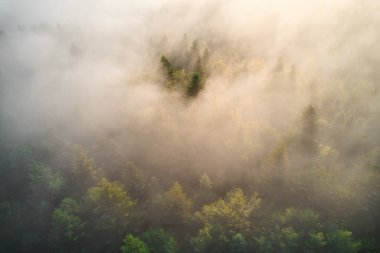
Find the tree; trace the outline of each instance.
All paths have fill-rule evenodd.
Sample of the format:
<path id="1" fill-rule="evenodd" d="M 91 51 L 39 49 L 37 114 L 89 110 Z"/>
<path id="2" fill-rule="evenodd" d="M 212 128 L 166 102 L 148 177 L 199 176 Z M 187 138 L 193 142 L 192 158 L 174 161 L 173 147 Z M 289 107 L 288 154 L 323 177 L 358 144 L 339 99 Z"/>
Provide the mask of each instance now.
<path id="1" fill-rule="evenodd" d="M 121 252 L 124 253 L 149 253 L 149 249 L 147 245 L 137 237 L 134 236 L 130 234 L 128 234 L 123 241 L 123 245 L 121 248 Z"/>
<path id="2" fill-rule="evenodd" d="M 55 172 L 50 168 L 42 164 L 37 162 L 33 162 L 28 171 L 28 176 L 30 180 L 30 185 L 32 192 L 34 198 L 38 198 L 40 200 L 53 200 L 61 194 L 65 185 L 64 179 L 56 172 Z"/>
<path id="3" fill-rule="evenodd" d="M 272 151 L 269 156 L 264 162 L 264 165 L 267 167 L 278 170 L 280 169 L 284 169 L 288 159 L 287 156 L 287 144 L 284 142 L 280 142 Z"/>
<path id="4" fill-rule="evenodd" d="M 360 248 L 360 242 L 356 241 L 352 238 L 352 232 L 340 229 L 336 229 L 327 234 L 327 249 L 329 249 L 325 252 L 338 253 L 353 253 L 357 252 Z"/>
<path id="5" fill-rule="evenodd" d="M 52 235 L 53 239 L 59 247 L 63 252 L 67 252 L 77 247 L 81 241 L 85 236 L 84 228 L 86 223 L 84 222 L 80 216 L 82 210 L 80 205 L 73 199 L 69 198 L 64 198 L 59 207 L 53 211 L 52 224 Z"/>
<path id="6" fill-rule="evenodd" d="M 181 185 L 177 182 L 175 182 L 168 191 L 160 195 L 154 199 L 150 210 L 149 215 L 153 220 L 152 222 L 155 224 L 179 235 L 185 232 L 183 229 L 189 221 L 191 217 L 193 203 L 187 195 L 183 190 Z"/>
<path id="7" fill-rule="evenodd" d="M 209 52 L 208 48 L 205 48 L 203 52 L 202 59 L 203 63 L 206 65 L 207 65 L 210 59 L 210 50 Z"/>
<path id="8" fill-rule="evenodd" d="M 276 212 L 273 216 L 273 226 L 266 228 L 265 236 L 261 236 L 258 240 L 259 246 L 261 252 L 313 252 L 324 252 L 326 243 L 325 236 L 322 230 L 322 227 L 319 221 L 319 215 L 310 209 L 299 209 L 289 208 L 282 212 Z"/>
<path id="9" fill-rule="evenodd" d="M 231 241 L 230 244 L 230 252 L 239 253 L 241 253 L 246 252 L 247 248 L 247 243 L 243 235 L 239 233 L 238 233 L 233 236 Z"/>
<path id="10" fill-rule="evenodd" d="M 97 185 L 89 189 L 85 197 L 86 216 L 89 224 L 88 227 L 92 233 L 88 237 L 89 248 L 93 246 L 92 250 L 101 251 L 115 251 L 120 249 L 120 243 L 124 235 L 130 230 L 128 226 L 130 224 L 132 217 L 132 208 L 134 207 L 135 203 L 125 191 L 120 183 L 116 182 L 112 182 L 104 178 Z M 102 241 L 98 240 L 102 237 Z"/>
<path id="11" fill-rule="evenodd" d="M 227 231 L 239 231 L 243 233 L 249 230 L 249 218 L 254 210 L 260 206 L 261 200 L 255 195 L 250 196 L 252 197 L 247 197 L 244 193 L 241 188 L 237 188 L 229 192 L 228 192 L 225 200 L 221 199 L 213 203 L 204 206 L 200 212 L 196 212 L 195 217 L 204 227 L 211 226 L 218 224 L 222 227 Z"/>
<path id="12" fill-rule="evenodd" d="M 174 253 L 178 252 L 178 245 L 175 239 L 163 229 L 151 229 L 144 233 L 143 239 L 147 244 L 149 248 L 151 253 Z"/>
<path id="13" fill-rule="evenodd" d="M 192 244 L 196 252 L 229 252 L 229 249 L 234 248 L 241 248 L 242 252 L 244 252 L 245 244 L 244 234 L 248 235 L 251 227 L 250 218 L 254 210 L 260 206 L 260 200 L 255 194 L 248 198 L 241 189 L 237 188 L 227 193 L 227 196 L 225 200 L 221 199 L 213 203 L 203 206 L 201 211 L 195 213 L 195 219 L 202 225 L 198 232 L 197 236 L 192 239 Z"/>
<path id="14" fill-rule="evenodd" d="M 130 197 L 127 192 L 125 192 L 121 184 L 115 182 L 111 182 L 104 178 L 100 180 L 98 185 L 89 189 L 86 196 L 88 205 L 92 210 L 93 214 L 95 214 L 96 218 L 97 229 L 114 229 L 118 227 L 125 227 L 128 223 L 129 218 L 131 210 L 135 203 Z"/>
<path id="15" fill-rule="evenodd" d="M 209 190 L 212 189 L 212 183 L 210 179 L 206 173 L 202 175 L 199 181 L 199 184 L 201 189 L 205 189 Z"/>
<path id="16" fill-rule="evenodd" d="M 87 190 L 89 188 L 97 184 L 99 180 L 99 174 L 94 164 L 93 160 L 89 158 L 87 153 L 81 146 L 76 146 L 75 151 L 74 160 L 71 171 L 69 181 L 71 185 L 69 187 L 71 194 L 75 197 L 81 197 Z"/>
<path id="17" fill-rule="evenodd" d="M 187 88 L 186 92 L 187 96 L 192 97 L 196 97 L 201 89 L 201 77 L 199 73 L 194 73 L 191 78 L 191 80 L 187 87 Z"/>
<path id="18" fill-rule="evenodd" d="M 170 62 L 166 56 L 162 55 L 160 61 L 162 65 L 163 66 L 165 71 L 166 71 L 168 79 L 170 80 L 168 81 L 174 81 L 174 76 L 175 70 Z"/>
<path id="19" fill-rule="evenodd" d="M 137 199 L 141 199 L 144 197 L 146 189 L 146 180 L 141 170 L 136 164 L 132 162 L 128 162 L 126 166 L 123 169 L 121 173 L 121 180 L 122 182 L 125 186 L 127 191 L 133 198 Z"/>
<path id="20" fill-rule="evenodd" d="M 214 201 L 219 198 L 218 197 L 213 189 L 213 183 L 209 177 L 205 172 L 200 178 L 199 181 L 199 188 L 193 190 L 193 197 L 195 201 L 195 208 L 197 209 L 201 208 L 204 204 L 209 203 Z"/>

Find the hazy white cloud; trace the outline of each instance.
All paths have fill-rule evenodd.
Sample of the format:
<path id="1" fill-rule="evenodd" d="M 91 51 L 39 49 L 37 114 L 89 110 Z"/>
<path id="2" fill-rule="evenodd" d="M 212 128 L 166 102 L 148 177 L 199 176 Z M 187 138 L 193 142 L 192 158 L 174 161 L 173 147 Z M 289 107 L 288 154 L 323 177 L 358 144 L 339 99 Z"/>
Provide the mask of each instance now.
<path id="1" fill-rule="evenodd" d="M 43 133 L 58 126 L 71 138 L 71 131 L 85 133 L 119 131 L 118 137 L 114 140 L 126 155 L 156 166 L 185 166 L 189 161 L 180 160 L 185 156 L 197 157 L 192 166 L 216 168 L 243 165 L 247 160 L 252 163 L 273 147 L 284 133 L 293 127 L 305 106 L 312 102 L 324 110 L 328 110 L 327 102 L 336 98 L 334 93 L 343 91 L 348 85 L 339 86 L 342 82 L 352 83 L 360 80 L 368 85 L 362 93 L 368 97 L 367 102 L 377 105 L 375 94 L 370 95 L 379 76 L 376 70 L 380 60 L 378 28 L 380 24 L 378 12 L 380 4 L 376 1 L 302 1 L 298 0 L 284 1 L 155 1 L 89 0 L 81 1 L 19 0 L 5 1 L 0 1 L 0 28 L 4 31 L 0 36 L 0 79 L 2 92 L 1 111 L 3 121 L 13 126 L 13 130 L 23 138 Z M 185 32 L 192 39 L 198 38 L 208 43 L 213 56 L 213 65 L 221 62 L 228 67 L 226 73 L 213 72 L 208 80 L 206 89 L 195 101 L 187 102 L 163 89 L 158 76 L 159 54 L 173 51 Z M 257 64 L 259 70 L 251 72 L 237 71 L 239 64 Z M 291 91 L 286 87 L 293 66 L 296 74 L 295 88 Z M 281 58 L 284 64 L 282 74 L 273 74 L 273 69 Z M 165 35 L 167 40 L 166 48 L 159 46 Z M 142 74 L 151 74 L 156 78 L 141 78 Z M 378 106 L 373 107 L 377 113 Z"/>

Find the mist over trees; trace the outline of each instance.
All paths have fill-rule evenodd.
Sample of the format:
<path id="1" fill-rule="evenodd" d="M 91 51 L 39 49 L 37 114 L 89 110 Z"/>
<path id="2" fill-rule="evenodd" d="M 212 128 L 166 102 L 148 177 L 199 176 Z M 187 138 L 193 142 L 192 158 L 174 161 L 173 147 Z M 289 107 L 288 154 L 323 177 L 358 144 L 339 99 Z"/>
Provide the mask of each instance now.
<path id="1" fill-rule="evenodd" d="M 232 253 L 265 252 L 378 252 L 380 248 L 380 101 L 378 68 L 380 61 L 379 3 L 370 0 L 317 2 L 293 0 L 286 4 L 275 1 L 158 1 L 98 1 L 94 4 L 39 0 L 34 3 L 5 0 L 0 9 L 0 252 Z"/>

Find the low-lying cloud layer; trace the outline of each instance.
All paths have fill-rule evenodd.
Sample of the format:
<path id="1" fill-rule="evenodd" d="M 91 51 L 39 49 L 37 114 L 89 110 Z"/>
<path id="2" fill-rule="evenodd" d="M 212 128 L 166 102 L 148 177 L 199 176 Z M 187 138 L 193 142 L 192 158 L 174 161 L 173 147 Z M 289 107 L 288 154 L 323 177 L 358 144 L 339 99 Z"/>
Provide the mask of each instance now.
<path id="1" fill-rule="evenodd" d="M 310 103 L 317 108 L 321 128 L 321 143 L 331 146 L 345 159 L 356 149 L 363 149 L 356 155 L 362 155 L 379 142 L 377 133 L 380 109 L 378 89 L 380 55 L 379 51 L 380 3 L 376 1 L 275 1 L 155 1 L 57 1 L 0 1 L 0 67 L 1 125 L 7 135 L 4 140 L 20 141 L 62 139 L 72 143 L 95 143 L 108 146 L 118 156 L 137 161 L 145 166 L 175 170 L 191 169 L 217 171 L 226 169 L 251 168 L 259 165 L 281 140 L 295 132 L 303 111 Z M 164 88 L 164 77 L 160 64 L 160 55 L 164 54 L 174 61 L 176 52 L 188 50 L 195 39 L 210 50 L 209 76 L 205 88 L 196 98 L 189 100 Z"/>

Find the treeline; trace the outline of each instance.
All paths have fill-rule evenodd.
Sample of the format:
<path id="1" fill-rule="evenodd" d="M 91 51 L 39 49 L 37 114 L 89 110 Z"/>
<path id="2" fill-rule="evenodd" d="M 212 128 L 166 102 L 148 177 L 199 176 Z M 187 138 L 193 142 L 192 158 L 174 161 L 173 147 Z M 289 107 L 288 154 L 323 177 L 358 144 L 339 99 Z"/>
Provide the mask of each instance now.
<path id="1" fill-rule="evenodd" d="M 1 252 L 81 252 L 85 251 L 100 252 L 164 252 L 351 252 L 357 252 L 364 242 L 353 238 L 351 233 L 337 219 L 333 222 L 325 222 L 316 211 L 306 207 L 292 207 L 276 210 L 273 203 L 268 202 L 255 192 L 245 191 L 237 187 L 221 194 L 214 188 L 212 180 L 205 174 L 200 177 L 198 185 L 187 194 L 179 182 L 174 182 L 169 189 L 162 189 L 157 178 L 147 179 L 140 168 L 129 162 L 120 172 L 120 178 L 111 180 L 105 176 L 93 163 L 82 148 L 76 146 L 74 162 L 68 170 L 62 173 L 24 157 L 25 175 L 18 171 L 15 179 L 5 174 L 7 180 L 18 180 L 22 177 L 26 178 L 26 183 L 18 186 L 23 193 L 18 196 L 11 196 L 12 192 L 8 192 L 8 200 L 3 200 L 1 204 L 2 241 Z M 16 157 L 19 162 L 21 157 Z"/>

